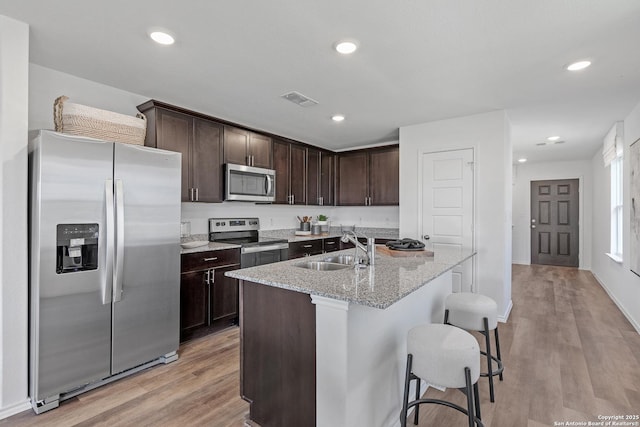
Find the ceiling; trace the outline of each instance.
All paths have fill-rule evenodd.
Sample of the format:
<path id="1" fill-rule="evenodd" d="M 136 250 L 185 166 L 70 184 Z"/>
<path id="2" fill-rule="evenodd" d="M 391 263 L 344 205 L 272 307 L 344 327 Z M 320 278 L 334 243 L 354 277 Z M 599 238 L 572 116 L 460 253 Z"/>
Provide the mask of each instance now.
<path id="1" fill-rule="evenodd" d="M 603 137 L 615 121 L 622 120 L 640 100 L 640 1 L 636 0 L 383 0 L 331 0 L 225 1 L 113 0 L 97 2 L 82 0 L 7 0 L 0 2 L 0 13 L 30 24 L 30 59 L 33 63 L 252 127 L 335 150 L 398 140 L 398 127 L 502 109 L 506 110 L 510 121 L 514 156 L 539 161 L 591 158 L 601 145 Z M 158 46 L 147 37 L 150 29 L 165 28 L 177 38 L 173 46 Z M 317 106 L 302 108 L 279 97 L 288 91 L 297 91 L 319 102 Z M 357 39 L 360 49 L 348 57 L 334 52 L 333 43 L 344 38 Z M 579 72 L 568 72 L 564 67 L 573 61 L 588 58 L 593 66 Z M 565 143 L 536 146 L 550 135 L 559 135 Z M 340 124 L 329 119 L 335 112 L 347 116 Z"/>

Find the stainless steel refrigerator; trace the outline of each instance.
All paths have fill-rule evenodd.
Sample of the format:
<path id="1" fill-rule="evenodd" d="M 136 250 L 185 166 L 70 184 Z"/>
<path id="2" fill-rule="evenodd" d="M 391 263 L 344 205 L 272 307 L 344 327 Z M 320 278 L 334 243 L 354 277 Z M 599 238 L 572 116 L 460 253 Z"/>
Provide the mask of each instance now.
<path id="1" fill-rule="evenodd" d="M 30 192 L 30 395 L 34 412 L 39 413 L 57 407 L 60 401 L 158 363 L 167 363 L 177 359 L 179 340 L 180 206 L 181 154 L 145 147 L 64 135 L 50 131 L 40 131 L 30 146 Z"/>

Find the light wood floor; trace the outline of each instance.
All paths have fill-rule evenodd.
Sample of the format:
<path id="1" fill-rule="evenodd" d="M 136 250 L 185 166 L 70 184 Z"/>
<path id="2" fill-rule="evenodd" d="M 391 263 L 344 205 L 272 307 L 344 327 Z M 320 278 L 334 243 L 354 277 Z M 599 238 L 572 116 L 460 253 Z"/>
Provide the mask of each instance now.
<path id="1" fill-rule="evenodd" d="M 484 424 L 488 427 L 541 427 L 564 421 L 597 421 L 597 415 L 640 414 L 640 337 L 588 271 L 562 267 L 534 266 L 514 266 L 512 292 L 514 306 L 508 323 L 499 325 L 503 361 L 505 365 L 504 382 L 496 381 L 496 403 L 489 403 L 487 378 L 480 378 L 481 404 Z M 132 426 L 243 426 L 249 405 L 239 398 L 239 381 L 238 328 L 233 328 L 216 335 L 192 341 L 181 347 L 179 360 L 172 364 L 154 368 L 64 402 L 59 408 L 39 416 L 27 411 L 0 422 L 0 426 Z M 421 408 L 420 426 L 465 426 L 465 416 L 445 407 L 426 405 Z M 428 397 L 443 398 L 465 406 L 464 395 L 455 389 L 443 393 L 431 388 Z"/>

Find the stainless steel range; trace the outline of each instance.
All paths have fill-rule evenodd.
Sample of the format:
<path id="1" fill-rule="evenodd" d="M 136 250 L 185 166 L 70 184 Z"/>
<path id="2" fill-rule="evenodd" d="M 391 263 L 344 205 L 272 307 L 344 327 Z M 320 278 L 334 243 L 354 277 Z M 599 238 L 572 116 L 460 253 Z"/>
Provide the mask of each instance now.
<path id="1" fill-rule="evenodd" d="M 249 267 L 283 261 L 288 259 L 288 241 L 284 239 L 259 237 L 259 218 L 209 218 L 209 241 L 223 243 L 231 243 L 241 245 L 241 268 Z"/>

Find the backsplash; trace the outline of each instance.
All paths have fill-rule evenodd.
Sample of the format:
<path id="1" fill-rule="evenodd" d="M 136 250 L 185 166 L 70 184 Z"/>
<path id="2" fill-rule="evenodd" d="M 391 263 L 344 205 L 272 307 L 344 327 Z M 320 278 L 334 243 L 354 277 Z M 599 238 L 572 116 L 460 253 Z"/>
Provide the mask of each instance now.
<path id="1" fill-rule="evenodd" d="M 399 228 L 399 206 L 340 207 L 330 206 L 301 206 L 258 204 L 242 202 L 225 202 L 216 204 L 200 203 L 182 203 L 182 221 L 189 221 L 191 225 L 191 234 L 203 234 L 208 232 L 208 219 L 218 217 L 259 217 L 261 230 L 293 229 L 299 226 L 296 217 L 311 216 L 315 218 L 320 214 L 327 215 L 332 226 L 337 228 L 341 224 L 359 227 L 386 228 Z"/>

